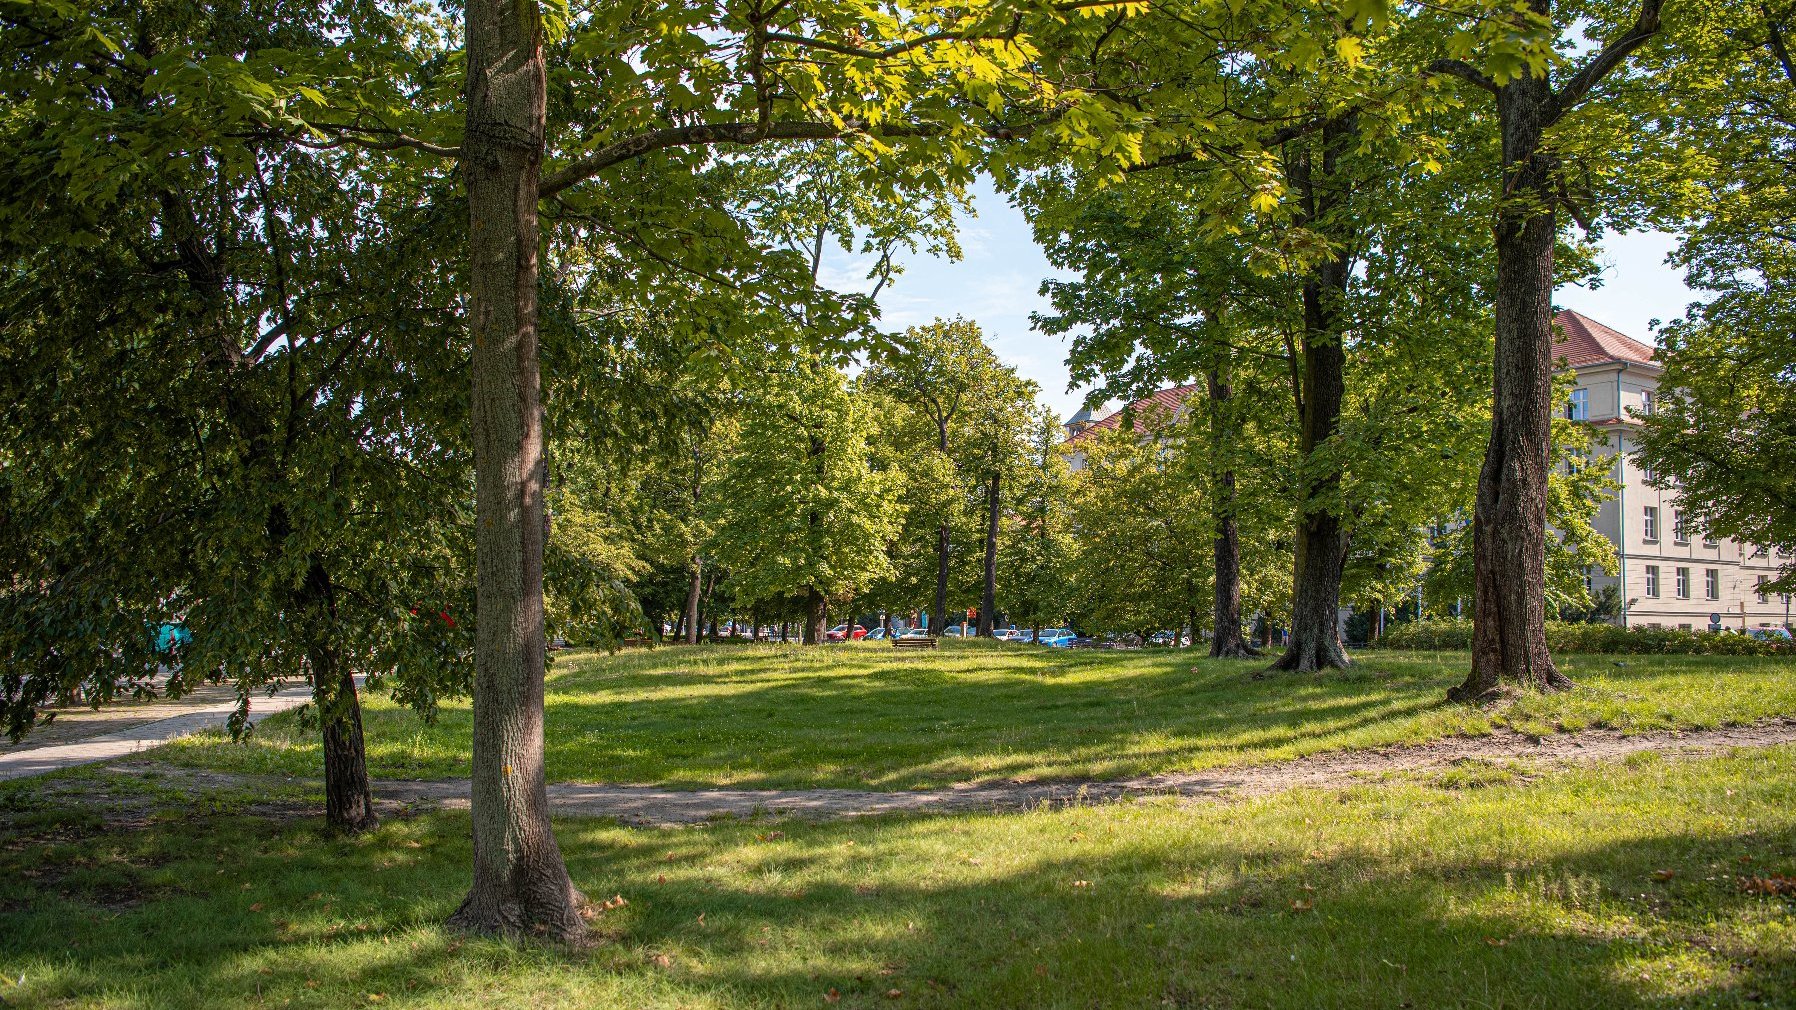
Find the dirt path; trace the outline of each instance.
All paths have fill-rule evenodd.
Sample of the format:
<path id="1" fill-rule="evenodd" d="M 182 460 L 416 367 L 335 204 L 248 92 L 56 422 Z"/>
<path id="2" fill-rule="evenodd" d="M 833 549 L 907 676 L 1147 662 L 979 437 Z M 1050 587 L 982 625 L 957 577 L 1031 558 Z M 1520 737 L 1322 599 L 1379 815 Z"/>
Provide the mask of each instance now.
<path id="1" fill-rule="evenodd" d="M 28 737 L 20 745 L 0 750 L 0 781 L 31 776 L 85 764 L 118 759 L 187 734 L 225 726 L 237 706 L 235 689 L 193 694 L 177 702 L 117 706 L 77 714 L 81 731 L 60 736 Z M 251 699 L 251 721 L 305 704 L 310 698 L 309 686 L 284 688 L 271 695 L 259 691 Z M 64 726 L 60 717 L 51 729 Z"/>
<path id="2" fill-rule="evenodd" d="M 1026 809 L 1046 804 L 1113 802 L 1143 796 L 1171 795 L 1195 798 L 1260 795 L 1292 788 L 1340 786 L 1396 775 L 1441 771 L 1467 761 L 1522 762 L 1529 773 L 1652 751 L 1679 757 L 1705 756 L 1734 748 L 1796 743 L 1796 718 L 1747 726 L 1688 732 L 1654 732 L 1625 735 L 1615 731 L 1593 730 L 1538 739 L 1507 731 L 1483 737 L 1456 737 L 1413 746 L 1337 752 L 1287 762 L 1099 782 L 995 783 L 945 789 L 893 792 L 834 789 L 794 790 L 678 790 L 655 787 L 572 783 L 550 784 L 548 794 L 556 814 L 614 818 L 629 824 L 659 827 L 691 825 L 724 818 L 791 817 L 816 820 L 895 813 L 938 813 Z M 374 783 L 379 801 L 466 809 L 469 785 L 466 780 L 416 781 L 387 780 Z M 182 777 L 196 786 L 244 786 L 248 777 L 158 767 L 157 774 L 165 782 Z"/>

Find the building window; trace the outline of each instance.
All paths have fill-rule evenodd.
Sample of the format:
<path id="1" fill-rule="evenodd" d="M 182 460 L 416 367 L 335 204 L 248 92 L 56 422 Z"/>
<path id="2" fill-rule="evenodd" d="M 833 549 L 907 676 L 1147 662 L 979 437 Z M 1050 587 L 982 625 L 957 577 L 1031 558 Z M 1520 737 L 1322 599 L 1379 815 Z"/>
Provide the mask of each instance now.
<path id="1" fill-rule="evenodd" d="M 1692 632 L 1692 623 L 1680 623 L 1678 626 L 1678 630 L 1684 632 Z"/>
<path id="2" fill-rule="evenodd" d="M 1679 566 L 1675 570 L 1675 596 L 1680 599 L 1688 599 L 1690 595 L 1690 571 L 1688 567 Z"/>
<path id="3" fill-rule="evenodd" d="M 1659 533 L 1658 529 L 1659 511 L 1658 506 L 1645 506 L 1643 514 L 1643 539 L 1650 541 L 1657 541 Z"/>
<path id="4" fill-rule="evenodd" d="M 1587 593 L 1594 593 L 1594 588 L 1593 570 L 1592 566 L 1585 566 L 1583 573 L 1583 584 Z M 1759 581 L 1763 582 L 1763 576 Z"/>
<path id="5" fill-rule="evenodd" d="M 1756 585 L 1755 587 L 1758 604 L 1764 604 L 1768 602 L 1768 598 L 1764 588 L 1768 580 L 1768 576 L 1761 574 L 1756 577 Z"/>
<path id="6" fill-rule="evenodd" d="M 1705 593 L 1708 600 L 1720 600 L 1720 584 L 1719 569 L 1709 568 L 1705 570 Z"/>
<path id="7" fill-rule="evenodd" d="M 1566 418 L 1575 421 L 1587 421 L 1589 417 L 1589 394 L 1586 388 L 1575 388 L 1571 393 L 1566 406 Z"/>
<path id="8" fill-rule="evenodd" d="M 1703 539 L 1703 546 L 1707 549 L 1715 549 L 1719 547 L 1719 541 L 1713 534 L 1705 532 Z"/>
<path id="9" fill-rule="evenodd" d="M 1648 565 L 1645 569 L 1645 595 L 1650 598 L 1659 598 L 1660 567 L 1656 565 Z"/>
<path id="10" fill-rule="evenodd" d="M 1673 534 L 1674 544 L 1681 545 L 1688 545 L 1690 541 L 1689 533 L 1682 510 L 1675 510 L 1673 515 L 1674 521 Z"/>
<path id="11" fill-rule="evenodd" d="M 1653 390 L 1644 390 L 1642 393 L 1642 414 L 1649 416 L 1653 415 L 1655 411 L 1655 396 Z"/>

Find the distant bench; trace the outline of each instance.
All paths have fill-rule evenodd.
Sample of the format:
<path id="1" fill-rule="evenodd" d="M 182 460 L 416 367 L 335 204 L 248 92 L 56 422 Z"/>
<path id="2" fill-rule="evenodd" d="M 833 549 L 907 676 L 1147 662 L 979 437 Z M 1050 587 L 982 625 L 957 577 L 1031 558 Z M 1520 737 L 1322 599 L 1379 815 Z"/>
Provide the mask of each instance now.
<path id="1" fill-rule="evenodd" d="M 935 637 L 929 636 L 916 636 L 914 637 L 899 637 L 891 639 L 893 648 L 901 650 L 912 649 L 932 650 L 937 648 L 939 643 Z"/>

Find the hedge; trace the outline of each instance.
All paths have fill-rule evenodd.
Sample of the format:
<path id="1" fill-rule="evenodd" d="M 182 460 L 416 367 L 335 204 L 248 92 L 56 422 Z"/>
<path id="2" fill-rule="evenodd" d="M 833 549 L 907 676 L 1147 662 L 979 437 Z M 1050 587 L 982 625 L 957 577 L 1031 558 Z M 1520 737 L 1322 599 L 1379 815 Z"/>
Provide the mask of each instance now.
<path id="1" fill-rule="evenodd" d="M 1796 654 L 1791 644 L 1760 640 L 1738 632 L 1689 632 L 1672 629 L 1637 627 L 1624 628 L 1602 623 L 1575 623 L 1548 621 L 1545 628 L 1550 651 L 1572 653 L 1756 655 Z M 1436 650 L 1469 650 L 1472 638 L 1472 621 L 1465 619 L 1446 619 L 1403 623 L 1388 628 L 1377 645 L 1397 649 Z"/>

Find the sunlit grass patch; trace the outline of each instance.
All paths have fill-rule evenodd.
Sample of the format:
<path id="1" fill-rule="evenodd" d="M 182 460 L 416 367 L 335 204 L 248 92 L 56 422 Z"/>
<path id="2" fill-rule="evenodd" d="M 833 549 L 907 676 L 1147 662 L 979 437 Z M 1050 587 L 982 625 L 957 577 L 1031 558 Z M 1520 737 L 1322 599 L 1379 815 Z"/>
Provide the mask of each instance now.
<path id="1" fill-rule="evenodd" d="M 581 651 L 557 658 L 547 689 L 548 776 L 553 781 L 638 782 L 673 786 L 927 788 L 963 782 L 1126 777 L 1288 759 L 1331 750 L 1388 746 L 1512 729 L 1538 736 L 1600 727 L 1629 731 L 1705 728 L 1796 714 L 1796 663 L 1784 658 L 1631 656 L 1622 668 L 1609 657 L 1559 657 L 1580 687 L 1566 694 L 1520 697 L 1501 708 L 1483 709 L 1445 703 L 1445 691 L 1465 674 L 1465 655 L 1367 652 L 1346 672 L 1252 679 L 1266 661 L 1213 661 L 1186 650 L 1076 651 L 952 641 L 931 656 L 898 655 L 877 644 L 812 648 L 766 644 L 671 647 L 609 655 Z M 466 776 L 472 718 L 465 700 L 445 704 L 431 724 L 377 694 L 365 699 L 370 769 L 379 778 L 440 778 Z M 245 746 L 205 734 L 162 749 L 155 757 L 196 766 L 297 776 L 319 775 L 319 745 L 287 715 L 263 722 Z"/>

